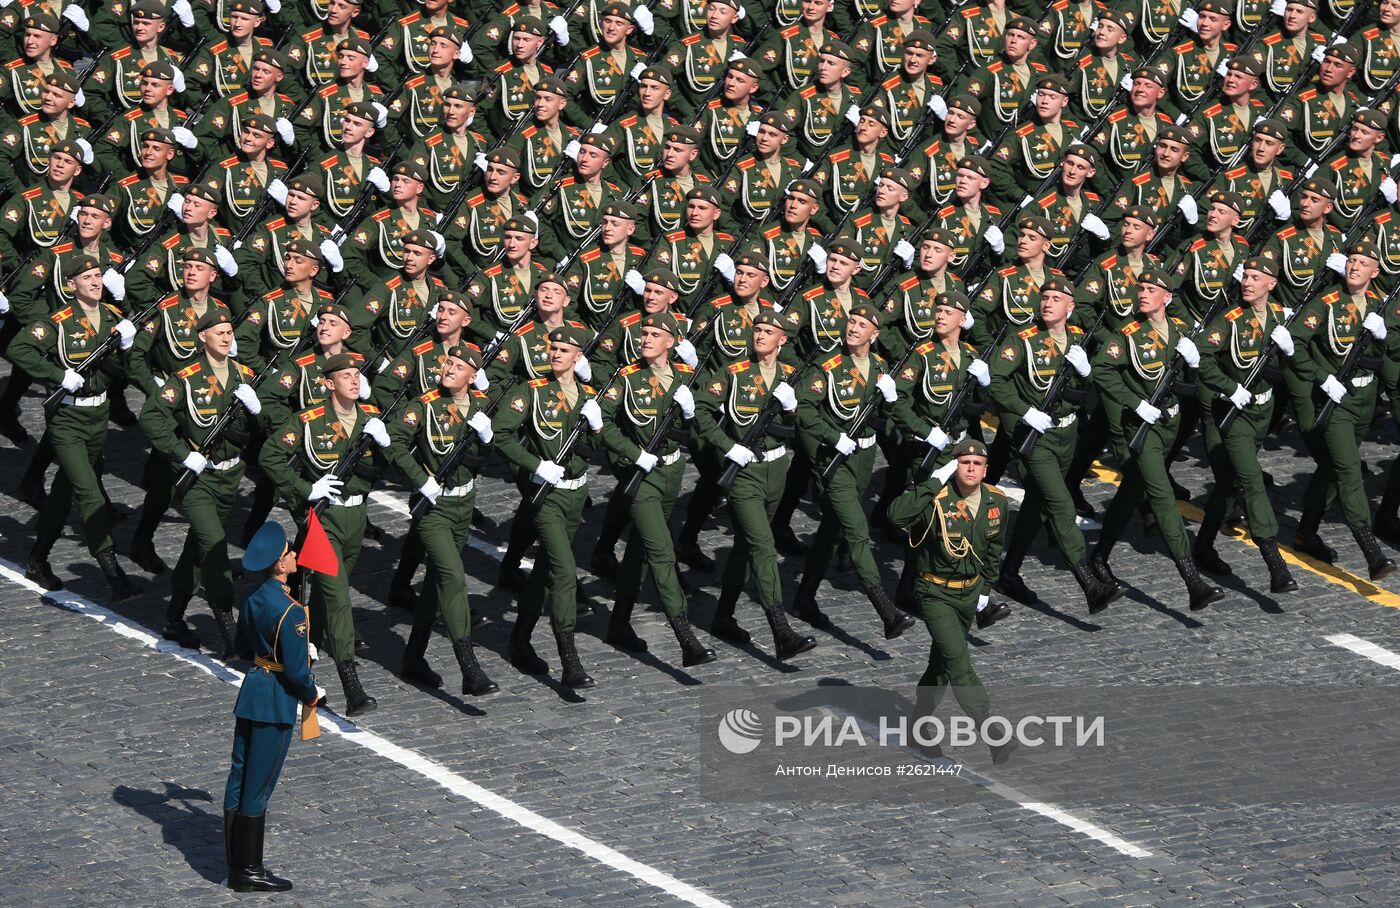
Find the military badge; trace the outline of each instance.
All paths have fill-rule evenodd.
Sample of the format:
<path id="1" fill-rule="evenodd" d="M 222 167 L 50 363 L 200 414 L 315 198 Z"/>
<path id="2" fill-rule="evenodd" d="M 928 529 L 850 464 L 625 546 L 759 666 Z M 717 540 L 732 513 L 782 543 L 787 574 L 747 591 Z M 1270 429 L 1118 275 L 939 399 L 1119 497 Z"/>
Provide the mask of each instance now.
<path id="1" fill-rule="evenodd" d="M 510 405 L 512 410 L 520 413 L 524 413 L 526 409 L 526 401 L 521 397 L 517 396 L 512 398 Z"/>
<path id="2" fill-rule="evenodd" d="M 282 434 L 281 441 L 285 446 L 295 448 L 298 441 L 298 437 L 296 431 L 290 430 Z"/>

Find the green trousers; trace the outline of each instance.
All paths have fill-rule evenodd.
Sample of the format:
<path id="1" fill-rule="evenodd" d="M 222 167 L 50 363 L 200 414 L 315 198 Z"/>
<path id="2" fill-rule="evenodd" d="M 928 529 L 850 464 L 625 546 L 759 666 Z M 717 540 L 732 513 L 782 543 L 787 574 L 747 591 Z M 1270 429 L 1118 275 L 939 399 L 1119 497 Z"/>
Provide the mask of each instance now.
<path id="1" fill-rule="evenodd" d="M 171 504 L 173 497 L 173 486 L 176 474 L 168 458 L 152 450 L 148 456 L 143 470 L 141 483 L 146 495 L 142 507 L 141 525 L 137 532 L 149 531 L 152 535 Z"/>
<path id="2" fill-rule="evenodd" d="M 1007 544 L 1006 563 L 1014 563 L 1013 558 L 1028 551 L 1043 525 L 1048 527 L 1051 540 L 1072 566 L 1085 560 L 1087 553 L 1084 537 L 1077 523 L 1075 509 L 1066 481 L 1066 476 L 1077 447 L 1077 422 L 1062 428 L 1052 428 L 1040 438 L 1029 457 L 1021 457 L 1018 453 L 1020 475 L 1026 491 Z"/>
<path id="3" fill-rule="evenodd" d="M 1120 412 L 1117 419 L 1110 417 L 1112 444 L 1123 470 L 1123 479 L 1104 516 L 1098 547 L 1105 553 L 1116 543 L 1145 495 L 1158 524 L 1159 530 L 1171 556 L 1179 561 L 1190 555 L 1190 540 L 1176 502 L 1167 469 L 1166 456 L 1175 440 L 1178 428 L 1176 417 L 1169 416 L 1164 408 L 1161 419 L 1149 429 L 1141 453 L 1133 453 L 1129 446 L 1140 422 L 1136 415 Z"/>
<path id="4" fill-rule="evenodd" d="M 576 622 L 577 588 L 577 568 L 572 549 L 572 539 L 581 521 L 583 506 L 588 494 L 586 485 L 577 489 L 553 489 L 538 508 L 528 502 L 539 486 L 530 480 L 530 473 L 521 473 L 517 483 L 526 504 L 516 518 L 526 517 L 534 529 L 539 545 L 537 557 L 519 603 L 520 613 L 538 615 L 548 608 L 552 628 L 557 632 L 573 632 Z"/>
<path id="5" fill-rule="evenodd" d="M 1368 529 L 1371 524 L 1371 509 L 1364 485 L 1360 448 L 1374 415 L 1379 383 L 1373 380 L 1370 384 L 1347 395 L 1335 409 L 1326 426 L 1320 429 L 1314 424 L 1310 431 L 1313 449 L 1319 455 L 1318 468 L 1312 475 L 1304 492 L 1301 525 L 1312 526 L 1325 514 L 1333 495 L 1339 500 L 1344 520 L 1350 529 Z M 1320 411 L 1325 398 L 1319 388 L 1314 395 L 1313 405 Z"/>
<path id="6" fill-rule="evenodd" d="M 753 577 L 758 604 L 767 612 L 782 607 L 782 592 L 778 558 L 771 523 L 784 490 L 790 455 L 768 462 L 756 461 L 738 471 L 729 492 L 729 506 L 735 537 L 723 571 L 721 585 L 721 602 L 728 596 L 737 597 L 743 590 L 749 578 Z"/>
<path id="7" fill-rule="evenodd" d="M 430 634 L 436 615 L 441 614 L 448 637 L 454 642 L 468 637 L 470 625 L 470 609 L 461 552 L 469 536 L 475 496 L 474 492 L 460 497 L 440 497 L 435 505 L 413 524 L 408 545 L 420 545 L 425 556 L 426 573 L 422 596 L 417 599 L 412 630 L 419 634 Z M 416 495 L 410 505 L 417 501 Z"/>
<path id="8" fill-rule="evenodd" d="M 366 505 L 362 504 L 354 507 L 327 506 L 319 516 L 341 567 L 335 576 L 312 572 L 309 601 L 313 635 L 337 662 L 352 660 L 355 650 L 355 630 L 350 595 L 349 579 L 360 553 L 367 521 Z"/>
<path id="9" fill-rule="evenodd" d="M 98 473 L 107 434 L 109 405 L 105 403 L 95 407 L 61 405 L 48 421 L 47 432 L 52 442 L 58 471 L 37 521 L 35 535 L 38 540 L 51 541 L 60 538 L 75 498 L 78 505 L 83 535 L 91 556 L 112 548 L 108 515 Z"/>
<path id="10" fill-rule="evenodd" d="M 1207 455 L 1215 481 L 1206 501 L 1202 526 L 1219 529 L 1235 500 L 1237 488 L 1243 493 L 1243 504 L 1251 533 L 1257 541 L 1270 541 L 1277 538 L 1279 528 L 1277 518 L 1267 494 L 1258 452 L 1268 434 L 1276 400 L 1260 405 L 1251 404 L 1236 418 L 1223 438 L 1219 428 L 1220 420 L 1234 408 L 1230 401 L 1217 398 L 1204 411 L 1204 435 Z"/>
<path id="11" fill-rule="evenodd" d="M 918 683 L 915 707 L 916 717 L 931 714 L 941 700 L 946 688 L 951 686 L 961 709 L 970 716 L 985 714 L 989 708 L 989 697 L 973 667 L 967 642 L 967 632 L 974 622 L 981 585 L 976 584 L 963 590 L 951 590 L 921 577 L 916 582 L 916 593 L 920 614 L 931 636 L 931 642 L 928 664 Z"/>
<path id="12" fill-rule="evenodd" d="M 686 602 L 680 582 L 673 542 L 668 521 L 680 491 L 686 463 L 683 458 L 669 465 L 659 463 L 643 479 L 629 507 L 631 525 L 616 587 L 617 602 L 635 603 L 648 573 L 654 582 L 662 608 L 669 618 L 686 613 Z"/>
<path id="13" fill-rule="evenodd" d="M 803 574 L 818 580 L 825 575 L 839 543 L 843 540 L 847 543 L 854 569 L 862 587 L 872 588 L 881 584 L 880 574 L 872 553 L 867 519 L 862 506 L 862 499 L 872 480 L 876 449 L 874 445 L 867 448 L 858 449 L 837 468 L 829 480 L 823 482 L 817 472 L 818 498 L 821 506 L 822 518 L 809 550 Z M 820 458 L 815 466 L 818 471 L 825 460 Z"/>
<path id="14" fill-rule="evenodd" d="M 179 502 L 179 510 L 187 519 L 189 527 L 184 545 L 172 576 L 172 588 L 177 591 L 192 594 L 198 591 L 202 580 L 205 597 L 212 609 L 227 611 L 233 608 L 233 587 L 226 531 L 244 471 L 243 464 L 224 471 L 204 470 Z"/>

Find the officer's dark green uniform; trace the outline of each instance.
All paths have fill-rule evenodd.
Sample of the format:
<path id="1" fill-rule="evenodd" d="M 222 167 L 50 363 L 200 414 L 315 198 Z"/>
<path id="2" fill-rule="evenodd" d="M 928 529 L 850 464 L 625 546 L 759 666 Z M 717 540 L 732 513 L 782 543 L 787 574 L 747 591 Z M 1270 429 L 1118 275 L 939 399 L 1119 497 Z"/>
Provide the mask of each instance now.
<path id="1" fill-rule="evenodd" d="M 640 272 L 645 266 L 646 249 L 623 240 L 611 248 L 605 245 L 600 232 L 598 243 L 591 248 L 584 250 L 572 259 L 567 273 L 572 286 L 577 283 L 576 313 L 596 331 L 604 330 L 617 312 L 620 300 L 629 298 L 626 277 L 630 271 Z M 638 218 L 635 207 L 625 202 L 613 202 L 604 209 L 604 217 L 614 217 L 635 223 Z"/>
<path id="2" fill-rule="evenodd" d="M 555 189 L 540 197 L 541 236 L 540 253 L 553 264 L 572 254 L 597 226 L 606 207 L 624 196 L 619 186 L 605 179 L 592 182 L 579 180 L 577 170 L 560 180 Z M 610 158 L 614 149 L 613 140 L 605 134 L 588 133 L 579 139 L 580 145 L 602 150 Z M 609 162 L 605 159 L 599 174 L 606 174 Z"/>
<path id="3" fill-rule="evenodd" d="M 372 369 L 379 371 L 415 342 L 427 334 L 429 314 L 446 288 L 444 281 L 425 269 L 415 276 L 405 267 L 388 280 L 371 285 L 364 295 L 361 303 L 351 311 L 355 332 L 350 346 L 367 358 L 380 356 L 369 364 Z M 428 230 L 416 230 L 403 235 L 399 248 L 416 247 L 429 254 L 429 266 L 435 259 L 436 239 Z"/>
<path id="4" fill-rule="evenodd" d="M 473 654 L 469 633 L 471 617 L 461 552 L 469 534 L 475 498 L 475 476 L 469 460 L 460 463 L 450 476 L 439 476 L 445 459 L 461 444 L 478 464 L 493 436 L 489 414 L 485 413 L 486 395 L 469 387 L 465 369 L 475 372 L 481 368 L 480 354 L 474 347 L 459 345 L 446 349 L 446 357 L 459 385 L 456 394 L 439 387 L 425 393 L 409 404 L 401 417 L 391 421 L 389 457 L 417 493 L 411 497 L 411 507 L 426 497 L 431 508 L 412 522 L 411 532 L 426 555 L 427 573 L 423 594 L 416 603 L 413 626 L 403 654 L 403 675 L 432 687 L 441 687 L 442 679 L 426 664 L 425 653 L 437 615 L 441 615 L 463 675 L 462 692 L 480 696 L 500 689 L 481 670 Z"/>
<path id="5" fill-rule="evenodd" d="M 1277 264 L 1279 282 L 1274 295 L 1284 305 L 1296 308 L 1305 292 L 1333 255 L 1342 255 L 1343 233 L 1326 220 L 1326 211 L 1321 212 L 1311 224 L 1304 221 L 1299 210 L 1293 223 L 1275 232 L 1258 253 L 1263 257 L 1271 259 Z M 1309 193 L 1321 199 L 1334 200 L 1337 193 L 1335 183 L 1318 173 L 1305 181 L 1293 201 L 1295 207 L 1301 207 L 1301 197 Z"/>

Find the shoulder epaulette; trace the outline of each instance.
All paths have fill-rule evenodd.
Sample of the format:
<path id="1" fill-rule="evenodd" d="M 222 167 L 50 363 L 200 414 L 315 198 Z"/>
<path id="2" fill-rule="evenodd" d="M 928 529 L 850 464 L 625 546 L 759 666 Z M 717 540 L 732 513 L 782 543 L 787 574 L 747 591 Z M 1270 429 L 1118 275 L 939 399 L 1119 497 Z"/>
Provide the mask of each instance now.
<path id="1" fill-rule="evenodd" d="M 1190 246 L 1188 249 L 1189 252 L 1195 252 L 1207 245 L 1207 240 L 1204 238 L 1197 238 Z"/>
<path id="2" fill-rule="evenodd" d="M 903 281 L 899 286 L 901 290 L 910 290 L 916 288 L 920 280 L 917 275 L 913 275 Z"/>
<path id="3" fill-rule="evenodd" d="M 309 353 L 295 360 L 294 359 L 294 364 L 300 367 L 305 367 L 314 363 L 316 359 L 316 353 Z"/>
<path id="4" fill-rule="evenodd" d="M 177 372 L 177 377 L 183 379 L 191 377 L 201 371 L 201 363 L 195 362 Z"/>
<path id="5" fill-rule="evenodd" d="M 842 356 L 838 353 L 822 363 L 821 366 L 822 370 L 829 372 L 842 362 Z"/>
<path id="6" fill-rule="evenodd" d="M 1134 185 L 1141 186 L 1153 178 L 1151 172 L 1145 172 L 1135 177 L 1134 177 L 1132 181 Z"/>
<path id="7" fill-rule="evenodd" d="M 618 320 L 618 324 L 622 327 L 630 327 L 640 322 L 643 316 L 641 312 L 637 311 L 624 316 Z"/>
<path id="8" fill-rule="evenodd" d="M 323 98 L 329 97 L 335 94 L 338 87 L 335 83 L 332 83 L 319 90 L 318 95 Z"/>
<path id="9" fill-rule="evenodd" d="M 826 291 L 819 285 L 808 290 L 803 293 L 803 300 L 810 300 L 819 296 Z"/>
<path id="10" fill-rule="evenodd" d="M 1296 227 L 1290 226 L 1279 231 L 1276 235 L 1282 239 L 1288 239 L 1294 236 L 1297 232 Z"/>
<path id="11" fill-rule="evenodd" d="M 1240 317 L 1244 312 L 1243 308 L 1237 307 L 1224 314 L 1225 319 L 1232 322 Z"/>
<path id="12" fill-rule="evenodd" d="M 133 173 L 119 180 L 118 181 L 118 185 L 124 187 L 128 186 L 140 181 L 141 177 L 140 173 Z"/>
<path id="13" fill-rule="evenodd" d="M 1114 267 L 1117 263 L 1117 258 L 1116 253 L 1108 256 L 1100 263 L 1103 268 L 1108 269 Z"/>
<path id="14" fill-rule="evenodd" d="M 1276 44 L 1283 40 L 1283 36 L 1281 32 L 1276 32 L 1263 38 L 1263 43 L 1269 46 Z"/>
<path id="15" fill-rule="evenodd" d="M 55 254 L 63 254 L 72 251 L 74 244 L 71 240 L 65 243 L 53 245 L 50 250 Z"/>
<path id="16" fill-rule="evenodd" d="M 689 46 L 699 42 L 703 36 L 698 31 L 697 33 L 687 36 L 681 39 L 682 45 Z"/>
<path id="17" fill-rule="evenodd" d="M 671 242 L 677 242 L 685 238 L 685 230 L 679 230 L 666 234 L 666 239 Z"/>
<path id="18" fill-rule="evenodd" d="M 1316 89 L 1307 89 L 1299 94 L 1296 98 L 1300 101 L 1307 101 L 1317 97 L 1317 93 Z"/>
<path id="19" fill-rule="evenodd" d="M 1184 54 L 1193 49 L 1195 45 L 1193 41 L 1186 41 L 1174 47 L 1173 50 L 1179 54 Z"/>
<path id="20" fill-rule="evenodd" d="M 51 320 L 56 323 L 60 323 L 72 316 L 73 308 L 70 306 L 62 309 L 56 312 L 51 315 Z"/>
<path id="21" fill-rule="evenodd" d="M 23 192 L 21 197 L 27 200 L 31 200 L 39 196 L 43 193 L 43 187 L 36 187 Z"/>
<path id="22" fill-rule="evenodd" d="M 303 411 L 299 414 L 302 422 L 309 422 L 322 416 L 325 411 L 325 405 L 320 405 Z"/>
<path id="23" fill-rule="evenodd" d="M 746 359 L 735 362 L 730 365 L 727 370 L 730 375 L 738 374 L 747 370 L 750 365 L 750 361 Z"/>
<path id="24" fill-rule="evenodd" d="M 854 224 L 859 227 L 867 227 L 873 220 L 873 213 L 867 212 L 867 213 L 855 219 Z"/>
<path id="25" fill-rule="evenodd" d="M 1226 171 L 1225 176 L 1228 179 L 1237 179 L 1243 176 L 1247 173 L 1247 166 L 1241 166 L 1232 170 Z"/>
<path id="26" fill-rule="evenodd" d="M 1202 112 L 1205 117 L 1212 117 L 1222 112 L 1223 108 L 1222 104 L 1216 103 Z"/>
<path id="27" fill-rule="evenodd" d="M 131 46 L 127 46 L 111 53 L 109 56 L 113 59 L 124 59 L 129 56 L 133 52 L 133 48 Z"/>
<path id="28" fill-rule="evenodd" d="M 998 275 L 1002 277 L 1009 277 L 1015 274 L 1017 270 L 1017 266 L 1009 266 L 998 271 Z"/>
<path id="29" fill-rule="evenodd" d="M 1136 332 L 1140 327 L 1140 323 L 1136 321 L 1132 321 L 1122 327 L 1121 332 L 1124 336 L 1129 336 Z"/>
<path id="30" fill-rule="evenodd" d="M 694 369 L 684 362 L 676 362 L 671 365 L 676 371 L 684 373 L 692 373 Z"/>
<path id="31" fill-rule="evenodd" d="M 827 158 L 834 163 L 841 163 L 849 159 L 852 151 L 848 148 L 834 153 Z"/>
<path id="32" fill-rule="evenodd" d="M 421 355 L 429 351 L 435 346 L 435 342 L 431 340 L 426 340 L 412 348 L 412 352 L 416 355 Z"/>
<path id="33" fill-rule="evenodd" d="M 941 218 L 945 218 L 949 215 L 958 210 L 958 206 L 954 205 L 944 205 L 942 208 L 938 209 L 938 216 Z"/>
<path id="34" fill-rule="evenodd" d="M 925 355 L 930 352 L 936 349 L 938 342 L 930 340 L 916 347 L 916 352 L 921 355 Z"/>
<path id="35" fill-rule="evenodd" d="M 163 310 L 171 308 L 178 304 L 179 300 L 178 294 L 171 294 L 160 301 L 159 307 Z"/>
<path id="36" fill-rule="evenodd" d="M 515 330 L 514 334 L 517 336 L 525 336 L 533 330 L 535 326 L 534 322 L 530 321 Z"/>
<path id="37" fill-rule="evenodd" d="M 1017 333 L 1020 339 L 1027 339 L 1032 337 L 1038 333 L 1038 327 L 1033 325 Z"/>

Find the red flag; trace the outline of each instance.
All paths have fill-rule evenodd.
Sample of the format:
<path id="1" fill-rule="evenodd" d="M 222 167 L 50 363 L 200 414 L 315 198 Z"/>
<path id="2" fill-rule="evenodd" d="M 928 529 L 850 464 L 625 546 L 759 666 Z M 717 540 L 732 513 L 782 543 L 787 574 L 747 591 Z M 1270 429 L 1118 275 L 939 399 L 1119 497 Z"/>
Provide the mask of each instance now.
<path id="1" fill-rule="evenodd" d="M 315 510 L 311 509 L 308 513 L 306 538 L 297 557 L 298 565 L 303 568 L 330 576 L 337 576 L 339 572 L 339 560 Z"/>

